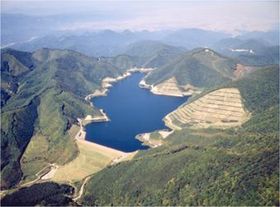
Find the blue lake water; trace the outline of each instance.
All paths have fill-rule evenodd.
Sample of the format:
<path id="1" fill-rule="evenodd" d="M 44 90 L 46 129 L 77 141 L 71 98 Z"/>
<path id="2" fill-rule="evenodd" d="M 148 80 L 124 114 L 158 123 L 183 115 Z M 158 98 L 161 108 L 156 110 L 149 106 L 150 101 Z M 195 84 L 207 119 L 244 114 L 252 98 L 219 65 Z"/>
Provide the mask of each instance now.
<path id="1" fill-rule="evenodd" d="M 162 120 L 164 116 L 175 109 L 187 100 L 187 97 L 182 98 L 178 97 L 162 96 L 152 94 L 149 90 L 138 87 L 138 84 L 145 74 L 136 73 L 131 76 L 119 82 L 114 84 L 112 88 L 110 88 L 108 95 L 103 97 L 97 97 L 92 100 L 94 105 L 100 108 L 104 109 L 111 121 L 109 122 L 91 123 L 86 126 L 86 140 L 95 142 L 96 143 L 123 151 L 128 152 L 134 151 L 140 149 L 145 149 L 148 147 L 141 145 L 143 144 L 134 137 L 138 134 L 166 128 Z"/>

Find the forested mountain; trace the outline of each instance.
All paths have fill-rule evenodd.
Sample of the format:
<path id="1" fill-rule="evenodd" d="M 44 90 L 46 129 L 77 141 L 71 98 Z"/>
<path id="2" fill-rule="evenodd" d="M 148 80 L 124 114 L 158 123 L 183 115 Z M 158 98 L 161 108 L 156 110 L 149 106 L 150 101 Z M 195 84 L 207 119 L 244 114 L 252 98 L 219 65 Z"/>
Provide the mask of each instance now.
<path id="1" fill-rule="evenodd" d="M 157 84 L 174 76 L 180 85 L 185 85 L 189 84 L 195 87 L 201 88 L 214 86 L 230 80 L 234 78 L 234 72 L 237 62 L 229 58 L 223 56 L 210 49 L 206 48 L 199 48 L 185 53 L 162 67 L 155 71 L 149 74 L 145 79 L 146 83 L 151 84 Z"/>
<path id="2" fill-rule="evenodd" d="M 84 101 L 84 97 L 100 86 L 101 80 L 107 76 L 114 77 L 122 74 L 122 70 L 110 64 L 109 62 L 89 57 L 73 51 L 65 50 L 60 50 L 40 49 L 33 53 L 28 53 L 11 50 L 3 50 L 1 53 L 1 84 L 1 90 L 3 95 L 1 115 L 1 171 L 2 177 L 1 188 L 7 188 L 13 186 L 21 179 L 22 173 L 20 169 L 19 160 L 27 145 L 32 137 L 41 137 L 43 144 L 47 146 L 47 150 L 39 155 L 35 162 L 40 163 L 36 166 L 41 167 L 48 163 L 57 162 L 62 164 L 67 162 L 74 158 L 77 152 L 74 140 L 70 139 L 66 132 L 73 123 L 77 122 L 77 117 L 84 117 L 88 114 L 99 114 L 99 111 L 92 107 Z"/>

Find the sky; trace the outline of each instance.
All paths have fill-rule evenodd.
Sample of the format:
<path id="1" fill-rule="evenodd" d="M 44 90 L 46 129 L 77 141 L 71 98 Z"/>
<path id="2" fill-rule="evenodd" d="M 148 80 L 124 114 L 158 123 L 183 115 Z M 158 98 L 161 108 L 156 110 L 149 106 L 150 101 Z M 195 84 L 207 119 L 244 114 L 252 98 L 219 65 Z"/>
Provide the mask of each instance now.
<path id="1" fill-rule="evenodd" d="M 81 29 L 90 30 L 93 28 L 123 30 L 123 29 L 140 30 L 146 29 L 149 30 L 176 29 L 181 28 L 197 28 L 228 32 L 232 33 L 240 31 L 266 31 L 272 29 L 279 29 L 279 1 L 238 0 L 234 1 L 228 0 L 215 0 L 179 1 L 155 0 L 121 1 L 117 0 L 113 1 L 105 0 L 101 1 L 87 0 L 1 0 L 1 13 L 17 13 L 29 15 L 43 16 L 52 15 L 77 15 L 77 21 L 73 21 L 71 25 L 67 25 L 61 30 L 77 30 Z M 81 15 L 94 17 L 95 18 L 78 19 Z"/>

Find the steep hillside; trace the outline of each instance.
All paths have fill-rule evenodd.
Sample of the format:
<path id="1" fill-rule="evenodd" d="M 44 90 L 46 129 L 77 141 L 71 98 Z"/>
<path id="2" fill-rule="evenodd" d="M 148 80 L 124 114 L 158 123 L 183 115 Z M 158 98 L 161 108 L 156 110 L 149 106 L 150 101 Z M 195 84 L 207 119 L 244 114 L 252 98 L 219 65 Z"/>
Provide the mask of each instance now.
<path id="1" fill-rule="evenodd" d="M 146 85 L 152 85 L 152 88 L 165 81 L 169 79 L 174 77 L 178 83 L 178 87 L 182 87 L 182 92 L 184 87 L 188 86 L 188 88 L 206 88 L 221 84 L 234 78 L 234 71 L 236 66 L 236 62 L 228 58 L 224 57 L 212 50 L 207 48 L 205 49 L 196 49 L 186 53 L 177 58 L 173 61 L 146 76 L 144 80 Z"/>
<path id="2" fill-rule="evenodd" d="M 31 53 L 23 52 L 16 51 L 16 50 L 7 49 L 3 51 L 1 51 L 1 108 L 7 101 L 17 90 L 18 85 L 17 82 L 20 81 L 23 76 L 32 70 L 33 66 L 34 68 L 31 58 Z"/>
<path id="3" fill-rule="evenodd" d="M 186 127 L 193 127 L 204 128 L 213 127 L 224 128 L 240 126 L 250 118 L 250 115 L 244 106 L 239 90 L 236 88 L 223 88 L 221 89 L 215 90 L 205 95 L 190 103 L 182 105 L 177 109 L 169 114 L 164 118 L 165 123 L 169 128 L 176 129 L 180 129 Z"/>
<path id="4" fill-rule="evenodd" d="M 258 107 L 260 103 L 273 104 L 277 105 L 277 90 L 278 83 L 277 76 L 273 76 L 271 73 L 276 71 L 278 66 L 270 66 L 271 70 L 267 70 L 267 68 L 262 68 L 248 76 L 244 77 L 237 81 L 231 82 L 221 86 L 205 91 L 201 94 L 193 97 L 188 102 L 169 114 L 164 118 L 165 124 L 171 128 L 178 129 L 189 127 L 196 127 L 200 128 L 211 127 L 216 127 L 227 128 L 241 125 L 251 117 L 250 111 L 256 114 L 256 110 L 261 110 L 268 107 L 267 105 L 260 107 Z M 261 85 L 262 90 L 254 90 L 257 84 Z M 258 100 L 262 96 L 268 101 L 259 102 Z M 260 80 L 260 73 L 264 76 Z"/>
<path id="5" fill-rule="evenodd" d="M 238 88 L 246 106 L 252 115 L 251 119 L 238 128 L 224 130 L 216 129 L 183 129 L 175 132 L 166 138 L 165 144 L 157 148 L 142 152 L 130 162 L 124 163 L 105 169 L 97 174 L 86 184 L 82 204 L 87 205 L 205 205 L 238 205 L 279 205 L 279 151 L 278 147 L 279 107 L 279 66 L 262 69 L 251 74 L 245 78 L 227 85 L 227 87 Z"/>
<path id="6" fill-rule="evenodd" d="M 84 117 L 89 114 L 92 115 L 100 115 L 99 110 L 91 107 L 84 99 L 84 97 L 100 86 L 102 79 L 108 76 L 113 77 L 120 75 L 122 71 L 104 60 L 88 57 L 79 53 L 67 50 L 57 50 L 41 49 L 33 53 L 24 53 L 13 51 L 2 51 L 1 71 L 4 75 L 4 85 L 1 85 L 1 90 L 10 92 L 10 97 L 2 108 L 1 115 L 1 188 L 8 188 L 18 183 L 23 175 L 24 180 L 30 180 L 39 171 L 51 163 L 63 164 L 73 159 L 78 152 L 74 140 L 69 137 L 67 131 L 73 123 L 77 122 L 77 117 Z M 35 140 L 37 147 L 32 147 L 28 150 L 29 154 L 22 154 L 30 140 Z M 15 85 L 14 90 L 10 89 Z"/>

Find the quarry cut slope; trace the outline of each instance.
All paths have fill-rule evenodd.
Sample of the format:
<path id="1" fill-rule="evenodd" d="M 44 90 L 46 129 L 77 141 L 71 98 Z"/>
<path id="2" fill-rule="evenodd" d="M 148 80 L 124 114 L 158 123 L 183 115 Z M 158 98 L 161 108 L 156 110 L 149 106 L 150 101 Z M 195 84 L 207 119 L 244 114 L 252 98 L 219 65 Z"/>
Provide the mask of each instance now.
<path id="1" fill-rule="evenodd" d="M 152 86 L 151 92 L 155 93 L 153 94 L 157 94 L 161 95 L 162 94 L 174 96 L 183 96 L 182 92 L 178 86 L 178 84 L 175 78 L 173 77 L 169 79 L 153 87 Z"/>
<path id="2" fill-rule="evenodd" d="M 249 114 L 243 105 L 241 96 L 239 90 L 235 88 L 225 88 L 223 89 L 215 90 L 188 104 L 181 106 L 177 109 L 166 116 L 164 119 L 165 124 L 169 127 L 173 129 L 180 129 L 186 126 L 189 126 L 201 128 L 212 127 L 225 128 L 239 126 L 243 123 L 249 119 Z"/>

